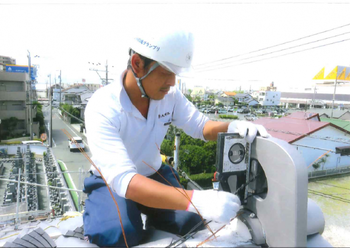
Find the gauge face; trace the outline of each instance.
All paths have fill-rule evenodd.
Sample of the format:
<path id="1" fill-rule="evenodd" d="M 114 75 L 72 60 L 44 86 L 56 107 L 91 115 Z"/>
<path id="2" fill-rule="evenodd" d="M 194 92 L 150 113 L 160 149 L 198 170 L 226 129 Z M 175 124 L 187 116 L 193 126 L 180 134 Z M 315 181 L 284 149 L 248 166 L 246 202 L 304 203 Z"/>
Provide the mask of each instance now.
<path id="1" fill-rule="evenodd" d="M 245 148 L 242 144 L 238 143 L 234 143 L 229 150 L 228 156 L 230 161 L 234 164 L 238 164 L 239 163 L 244 159 L 245 155 Z"/>

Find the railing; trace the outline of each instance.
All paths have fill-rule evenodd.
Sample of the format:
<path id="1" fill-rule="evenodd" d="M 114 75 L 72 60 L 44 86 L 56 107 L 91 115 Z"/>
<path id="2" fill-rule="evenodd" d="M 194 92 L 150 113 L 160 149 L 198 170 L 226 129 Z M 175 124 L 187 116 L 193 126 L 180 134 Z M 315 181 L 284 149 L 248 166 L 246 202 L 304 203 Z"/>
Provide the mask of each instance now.
<path id="1" fill-rule="evenodd" d="M 309 178 L 316 178 L 329 176 L 334 175 L 336 175 L 350 173 L 350 166 L 345 166 L 347 167 L 341 167 L 324 170 L 316 171 L 309 172 L 308 175 Z"/>

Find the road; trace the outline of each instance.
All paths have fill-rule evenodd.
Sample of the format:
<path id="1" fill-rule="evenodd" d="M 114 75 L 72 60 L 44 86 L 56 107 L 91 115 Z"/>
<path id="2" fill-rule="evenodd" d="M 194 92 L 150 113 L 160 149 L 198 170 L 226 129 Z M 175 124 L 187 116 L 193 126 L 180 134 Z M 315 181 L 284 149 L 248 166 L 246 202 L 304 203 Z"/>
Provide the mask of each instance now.
<path id="1" fill-rule="evenodd" d="M 73 172 L 70 173 L 72 179 L 77 189 L 82 189 L 83 185 L 83 178 L 79 176 L 79 168 L 83 168 L 82 169 L 87 172 L 90 168 L 90 164 L 88 160 L 78 151 L 74 152 L 70 152 L 68 145 L 68 138 L 61 129 L 65 129 L 71 136 L 78 136 L 82 137 L 84 141 L 85 149 L 86 153 L 91 157 L 91 154 L 87 145 L 86 138 L 82 134 L 78 132 L 68 124 L 62 120 L 57 111 L 58 110 L 54 108 L 52 112 L 52 118 L 53 126 L 52 124 L 53 142 L 52 149 L 57 160 L 63 161 L 66 165 L 68 170 Z M 43 107 L 43 112 L 45 120 L 45 125 L 47 130 L 49 127 L 49 107 Z"/>

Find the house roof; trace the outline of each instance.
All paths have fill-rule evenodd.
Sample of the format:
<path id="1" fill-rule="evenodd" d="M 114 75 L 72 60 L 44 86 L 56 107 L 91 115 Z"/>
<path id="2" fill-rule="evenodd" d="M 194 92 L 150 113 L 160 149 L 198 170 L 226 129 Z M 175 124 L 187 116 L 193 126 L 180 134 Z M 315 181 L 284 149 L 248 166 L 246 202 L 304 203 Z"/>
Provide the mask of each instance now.
<path id="1" fill-rule="evenodd" d="M 350 121 L 347 121 L 339 119 L 329 118 L 325 118 L 321 117 L 321 121 L 324 122 L 328 122 L 341 128 L 346 130 L 346 131 L 350 132 Z"/>
<path id="2" fill-rule="evenodd" d="M 296 112 L 289 114 L 291 115 L 286 116 L 286 118 L 298 119 L 305 120 L 315 120 L 320 121 L 320 118 L 318 113 L 314 113 L 308 112 L 298 111 L 300 112 Z"/>
<path id="3" fill-rule="evenodd" d="M 325 127 L 330 125 L 330 123 L 309 120 L 284 117 L 278 119 L 265 117 L 266 118 L 261 118 L 254 121 L 254 124 L 259 124 L 264 126 L 267 130 L 270 135 L 276 138 L 281 139 L 289 143 L 292 143 Z"/>
<path id="4" fill-rule="evenodd" d="M 224 94 L 226 94 L 228 96 L 234 96 L 238 93 L 234 92 L 226 92 L 225 90 Z"/>
<path id="5" fill-rule="evenodd" d="M 346 111 L 346 112 L 339 116 L 338 118 L 344 120 L 350 120 L 350 112 L 348 111 Z"/>

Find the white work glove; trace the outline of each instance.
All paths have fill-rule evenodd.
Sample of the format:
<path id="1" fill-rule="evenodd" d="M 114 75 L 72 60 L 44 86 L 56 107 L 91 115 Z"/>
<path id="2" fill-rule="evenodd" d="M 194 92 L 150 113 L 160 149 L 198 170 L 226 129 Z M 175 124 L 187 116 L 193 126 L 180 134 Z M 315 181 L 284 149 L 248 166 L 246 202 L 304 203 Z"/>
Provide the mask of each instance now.
<path id="1" fill-rule="evenodd" d="M 231 219 L 235 217 L 240 208 L 241 203 L 238 197 L 234 194 L 222 191 L 206 190 L 193 190 L 192 200 L 191 200 L 193 204 L 189 203 L 187 210 L 194 213 L 198 213 L 193 205 L 197 208 L 200 214 L 204 219 L 227 224 Z"/>
<path id="2" fill-rule="evenodd" d="M 229 124 L 227 132 L 230 133 L 239 133 L 240 136 L 244 138 L 248 143 L 252 143 L 254 140 L 257 134 L 258 131 L 261 137 L 267 138 L 271 137 L 263 126 L 258 124 L 254 124 L 250 122 L 246 121 L 233 121 Z M 248 134 L 247 133 L 247 129 L 248 131 L 249 129 Z"/>

